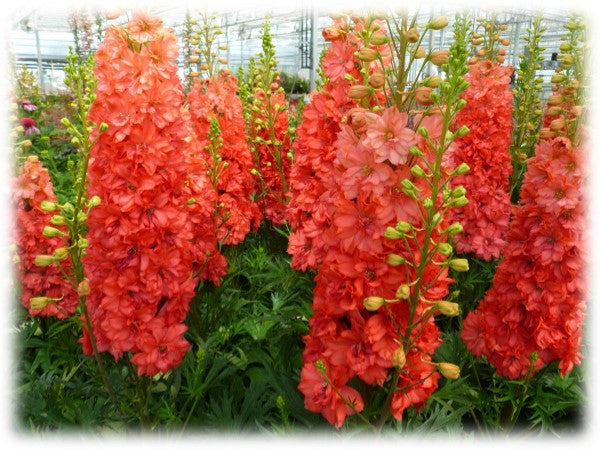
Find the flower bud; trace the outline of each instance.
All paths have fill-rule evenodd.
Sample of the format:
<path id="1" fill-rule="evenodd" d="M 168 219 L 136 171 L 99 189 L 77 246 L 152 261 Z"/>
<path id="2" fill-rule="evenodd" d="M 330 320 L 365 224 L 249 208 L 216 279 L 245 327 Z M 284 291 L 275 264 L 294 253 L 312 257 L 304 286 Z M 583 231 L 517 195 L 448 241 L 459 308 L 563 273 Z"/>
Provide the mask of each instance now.
<path id="1" fill-rule="evenodd" d="M 90 291 L 90 286 L 88 278 L 84 278 L 79 284 L 77 290 L 77 292 L 80 297 L 89 295 Z"/>
<path id="2" fill-rule="evenodd" d="M 510 41 L 511 42 L 509 38 L 504 38 L 499 42 L 503 45 L 506 46 L 510 45 Z"/>
<path id="3" fill-rule="evenodd" d="M 385 33 L 381 32 L 376 32 L 371 36 L 370 43 L 374 45 L 382 45 L 387 43 L 388 42 L 388 38 Z"/>
<path id="4" fill-rule="evenodd" d="M 365 47 L 363 47 L 358 51 L 356 56 L 360 60 L 365 62 L 369 62 L 373 61 L 377 59 L 379 54 L 377 50 Z"/>
<path id="5" fill-rule="evenodd" d="M 555 106 L 548 108 L 547 113 L 548 116 L 556 116 L 560 115 L 564 113 L 564 109 L 562 107 L 558 107 Z"/>
<path id="6" fill-rule="evenodd" d="M 470 131 L 468 127 L 464 125 L 463 125 L 456 131 L 456 135 L 460 137 L 462 137 L 466 136 L 469 132 Z"/>
<path id="7" fill-rule="evenodd" d="M 63 126 L 67 127 L 71 125 L 71 123 L 68 118 L 64 117 L 60 120 L 60 122 Z"/>
<path id="8" fill-rule="evenodd" d="M 41 203 L 40 208 L 44 211 L 50 212 L 55 210 L 58 208 L 56 203 L 47 200 L 43 200 Z"/>
<path id="9" fill-rule="evenodd" d="M 427 175 L 423 169 L 417 164 L 415 164 L 415 165 L 411 167 L 410 172 L 416 177 L 426 177 Z"/>
<path id="10" fill-rule="evenodd" d="M 420 156 L 424 156 L 423 152 L 417 147 L 415 146 L 410 146 L 409 148 L 409 152 L 411 155 Z"/>
<path id="11" fill-rule="evenodd" d="M 35 265 L 38 266 L 43 267 L 48 266 L 55 262 L 56 260 L 54 256 L 46 255 L 36 255 L 36 256 L 34 260 Z"/>
<path id="12" fill-rule="evenodd" d="M 551 121 L 550 125 L 550 129 L 553 131 L 557 131 L 561 130 L 565 128 L 565 121 L 563 117 L 556 119 Z"/>
<path id="13" fill-rule="evenodd" d="M 417 59 L 421 59 L 426 57 L 427 56 L 427 52 L 425 50 L 422 46 L 420 46 L 415 50 L 414 54 L 414 58 Z"/>
<path id="14" fill-rule="evenodd" d="M 464 196 L 466 193 L 466 188 L 465 190 L 464 186 L 460 185 L 452 190 L 451 192 L 451 196 L 456 198 Z"/>
<path id="15" fill-rule="evenodd" d="M 430 60 L 434 65 L 439 66 L 448 63 L 449 57 L 449 51 L 447 50 L 439 50 L 431 52 L 430 56 Z"/>
<path id="16" fill-rule="evenodd" d="M 567 77 L 563 74 L 554 74 L 553 76 L 552 74 L 551 81 L 553 83 L 559 83 L 563 82 L 566 78 Z"/>
<path id="17" fill-rule="evenodd" d="M 450 268 L 458 272 L 465 272 L 469 270 L 469 267 L 468 260 L 464 258 L 456 258 L 458 259 L 454 259 L 450 260 L 448 264 Z"/>
<path id="18" fill-rule="evenodd" d="M 459 304 L 447 301 L 438 301 L 434 303 L 434 308 L 439 311 L 442 315 L 452 317 L 458 316 L 460 312 Z"/>
<path id="19" fill-rule="evenodd" d="M 398 288 L 396 292 L 396 298 L 399 299 L 408 299 L 410 296 L 410 288 L 408 284 L 401 284 Z"/>
<path id="20" fill-rule="evenodd" d="M 428 87 L 433 88 L 437 88 L 439 85 L 441 81 L 441 77 L 437 75 L 433 75 L 426 78 L 421 82 L 422 85 Z"/>
<path id="21" fill-rule="evenodd" d="M 401 346 L 395 350 L 392 356 L 392 357 L 391 361 L 393 366 L 397 368 L 403 368 L 406 363 L 406 358 L 404 350 L 402 346 Z"/>
<path id="22" fill-rule="evenodd" d="M 43 230 L 43 236 L 48 237 L 64 236 L 64 233 L 58 229 L 55 228 L 50 226 L 45 226 Z"/>
<path id="23" fill-rule="evenodd" d="M 413 230 L 413 226 L 409 223 L 405 221 L 401 221 L 396 224 L 395 229 L 400 232 L 407 233 Z"/>
<path id="24" fill-rule="evenodd" d="M 55 250 L 53 255 L 55 259 L 60 260 L 65 260 L 69 255 L 68 249 L 64 247 L 60 247 L 62 248 L 58 248 Z"/>
<path id="25" fill-rule="evenodd" d="M 563 99 L 561 95 L 553 95 L 548 98 L 547 103 L 550 106 L 554 106 L 558 105 L 562 103 Z"/>
<path id="26" fill-rule="evenodd" d="M 31 308 L 34 310 L 40 310 L 46 307 L 46 306 L 49 302 L 50 304 L 51 298 L 43 296 L 38 296 L 40 297 L 33 297 L 29 300 Z"/>
<path id="27" fill-rule="evenodd" d="M 460 378 L 460 369 L 457 365 L 445 362 L 437 364 L 438 371 L 446 378 L 454 380 Z"/>
<path id="28" fill-rule="evenodd" d="M 468 199 L 464 196 L 463 196 L 455 199 L 451 204 L 457 207 L 461 207 L 468 204 Z"/>
<path id="29" fill-rule="evenodd" d="M 404 193 L 405 192 L 410 191 L 408 192 L 413 192 L 417 190 L 417 188 L 413 183 L 411 180 L 405 178 L 405 179 L 402 180 L 401 184 L 403 188 Z"/>
<path id="30" fill-rule="evenodd" d="M 432 29 L 435 30 L 439 30 L 447 26 L 448 24 L 448 20 L 445 16 L 441 16 L 434 19 L 428 23 L 427 27 Z"/>
<path id="31" fill-rule="evenodd" d="M 415 98 L 417 102 L 425 106 L 430 105 L 434 103 L 432 96 L 432 88 L 424 86 L 415 89 Z"/>
<path id="32" fill-rule="evenodd" d="M 449 226 L 446 230 L 445 232 L 450 235 L 455 235 L 462 232 L 463 231 L 463 227 L 461 223 L 459 222 L 455 222 Z"/>
<path id="33" fill-rule="evenodd" d="M 197 55 L 191 55 L 189 58 L 190 63 L 197 63 L 199 60 L 199 56 Z"/>
<path id="34" fill-rule="evenodd" d="M 384 86 L 385 82 L 385 77 L 383 73 L 378 72 L 373 74 L 369 77 L 368 82 L 370 86 L 376 89 L 378 89 Z"/>
<path id="35" fill-rule="evenodd" d="M 387 258 L 386 262 L 391 266 L 395 267 L 405 263 L 406 259 L 403 257 L 397 254 L 392 253 L 387 256 Z"/>
<path id="36" fill-rule="evenodd" d="M 406 39 L 411 43 L 416 43 L 419 39 L 419 33 L 417 29 L 413 27 L 413 28 L 408 29 L 405 35 Z"/>
<path id="37" fill-rule="evenodd" d="M 467 173 L 470 169 L 470 168 L 466 162 L 462 162 L 458 167 L 454 169 L 453 173 L 456 174 L 461 175 Z"/>
<path id="38" fill-rule="evenodd" d="M 559 48 L 561 52 L 567 52 L 571 50 L 572 49 L 572 45 L 568 43 L 564 42 L 565 43 L 561 43 Z"/>
<path id="39" fill-rule="evenodd" d="M 385 304 L 385 299 L 381 297 L 373 296 L 369 296 L 371 297 L 366 297 L 363 302 L 364 304 L 365 309 L 369 311 L 376 311 L 380 308 Z"/>
<path id="40" fill-rule="evenodd" d="M 102 122 L 99 127 L 100 134 L 106 131 L 109 127 L 107 123 L 103 122 Z"/>
<path id="41" fill-rule="evenodd" d="M 449 243 L 443 242 L 444 243 L 440 243 L 437 245 L 438 251 L 441 255 L 446 256 L 450 255 L 452 253 L 453 249 L 451 245 Z"/>
<path id="42" fill-rule="evenodd" d="M 539 133 L 539 138 L 542 139 L 550 139 L 554 137 L 555 136 L 555 132 L 554 132 L 548 128 L 542 128 Z"/>
<path id="43" fill-rule="evenodd" d="M 322 30 L 322 34 L 323 38 L 327 41 L 332 42 L 341 38 L 342 36 L 342 32 L 339 28 L 332 26 L 328 27 L 327 27 Z"/>
<path id="44" fill-rule="evenodd" d="M 354 85 L 349 88 L 348 96 L 353 99 L 362 99 L 368 95 L 369 95 L 370 90 L 368 86 L 362 85 Z"/>
<path id="45" fill-rule="evenodd" d="M 404 237 L 404 233 L 399 232 L 399 231 L 392 227 L 387 227 L 384 233 L 384 237 L 389 239 L 396 240 L 401 238 Z"/>

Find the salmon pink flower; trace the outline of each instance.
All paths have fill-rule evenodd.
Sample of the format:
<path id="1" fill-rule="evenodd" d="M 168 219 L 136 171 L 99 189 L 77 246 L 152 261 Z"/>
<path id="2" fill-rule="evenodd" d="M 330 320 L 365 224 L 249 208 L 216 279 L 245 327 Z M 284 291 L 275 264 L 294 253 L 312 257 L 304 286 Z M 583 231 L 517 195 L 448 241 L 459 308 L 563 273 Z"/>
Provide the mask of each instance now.
<path id="1" fill-rule="evenodd" d="M 410 146 L 416 144 L 415 133 L 413 130 L 407 127 L 408 119 L 408 115 L 403 112 L 399 112 L 396 107 L 391 107 L 384 110 L 383 115 L 367 114 L 368 127 L 363 143 L 367 147 L 371 148 L 375 153 L 376 162 L 382 162 L 387 160 L 396 165 L 401 164 L 405 164 L 409 155 L 408 150 Z"/>

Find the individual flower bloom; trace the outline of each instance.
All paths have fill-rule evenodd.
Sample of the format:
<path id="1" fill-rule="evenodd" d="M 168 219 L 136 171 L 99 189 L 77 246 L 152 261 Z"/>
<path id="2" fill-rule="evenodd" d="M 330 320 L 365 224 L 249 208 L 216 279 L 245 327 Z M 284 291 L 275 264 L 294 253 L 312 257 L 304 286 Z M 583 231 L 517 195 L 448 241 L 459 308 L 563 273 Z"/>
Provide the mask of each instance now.
<path id="1" fill-rule="evenodd" d="M 23 109 L 30 112 L 38 109 L 37 106 L 32 103 L 31 102 L 29 99 L 26 98 L 21 100 L 21 104 Z"/>
<path id="2" fill-rule="evenodd" d="M 191 345 L 182 337 L 187 328 L 186 324 L 176 324 L 168 325 L 163 318 L 158 317 L 151 320 L 137 338 L 136 347 L 138 350 L 130 360 L 138 367 L 138 375 L 145 375 L 152 376 L 161 373 L 166 373 L 172 368 L 178 366 Z"/>
<path id="3" fill-rule="evenodd" d="M 332 44 L 326 51 L 326 55 L 323 61 L 323 69 L 326 77 L 328 77 L 333 83 L 343 80 L 346 74 L 353 74 L 356 70 L 354 66 L 354 53 L 357 49 L 342 40 L 335 40 Z"/>
<path id="4" fill-rule="evenodd" d="M 308 410 L 314 412 L 319 412 L 332 424 L 337 428 L 341 427 L 347 415 L 352 415 L 356 411 L 361 412 L 364 407 L 364 403 L 360 394 L 353 388 L 340 381 L 347 379 L 343 374 L 338 375 L 337 372 L 327 370 L 328 376 L 335 386 L 336 390 L 329 384 L 328 384 L 323 376 L 317 369 L 314 362 L 306 362 L 302 370 L 300 380 L 299 389 L 305 396 L 305 405 Z M 354 408 L 349 407 L 346 402 L 350 403 Z"/>
<path id="5" fill-rule="evenodd" d="M 128 32 L 132 38 L 139 42 L 144 43 L 155 38 L 162 25 L 162 20 L 156 16 L 151 15 L 141 11 L 134 13 L 132 20 L 126 26 Z"/>
<path id="6" fill-rule="evenodd" d="M 416 144 L 415 132 L 411 129 L 407 127 L 408 119 L 408 115 L 403 112 L 399 112 L 396 107 L 390 107 L 385 109 L 382 115 L 371 114 L 367 115 L 368 127 L 365 137 L 362 141 L 363 145 L 371 149 L 375 152 L 377 162 L 389 161 L 393 164 L 404 164 L 407 160 L 409 147 Z"/>
<path id="7" fill-rule="evenodd" d="M 33 118 L 25 117 L 21 119 L 21 125 L 23 126 L 24 130 L 24 135 L 29 135 L 34 133 L 36 134 L 40 134 L 40 130 L 36 127 L 36 122 Z"/>

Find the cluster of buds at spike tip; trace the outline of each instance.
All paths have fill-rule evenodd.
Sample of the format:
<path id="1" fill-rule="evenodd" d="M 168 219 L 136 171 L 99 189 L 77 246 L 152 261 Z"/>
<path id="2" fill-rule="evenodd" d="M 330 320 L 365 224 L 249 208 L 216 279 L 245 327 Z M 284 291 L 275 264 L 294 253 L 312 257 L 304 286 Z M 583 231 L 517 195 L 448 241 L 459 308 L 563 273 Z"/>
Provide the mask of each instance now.
<path id="1" fill-rule="evenodd" d="M 556 73 L 551 78 L 553 94 L 547 100 L 548 109 L 544 123 L 539 135 L 540 139 L 548 139 L 557 136 L 567 136 L 575 144 L 579 139 L 576 132 L 578 124 L 581 120 L 585 71 L 582 64 L 584 56 L 586 43 L 585 28 L 581 17 L 574 15 L 564 27 L 568 32 L 561 37 L 560 54 L 559 53 L 560 66 L 555 69 Z"/>
<path id="2" fill-rule="evenodd" d="M 505 61 L 506 50 L 499 46 L 508 47 L 511 43 L 510 38 L 502 37 L 501 33 L 508 30 L 508 24 L 501 24 L 497 21 L 496 14 L 492 14 L 492 16 L 489 20 L 480 17 L 476 19 L 478 24 L 475 31 L 472 36 L 472 43 L 474 50 L 473 52 L 475 56 L 469 60 L 469 64 L 473 64 L 477 62 L 481 59 L 485 59 L 493 62 L 495 61 L 501 64 Z"/>

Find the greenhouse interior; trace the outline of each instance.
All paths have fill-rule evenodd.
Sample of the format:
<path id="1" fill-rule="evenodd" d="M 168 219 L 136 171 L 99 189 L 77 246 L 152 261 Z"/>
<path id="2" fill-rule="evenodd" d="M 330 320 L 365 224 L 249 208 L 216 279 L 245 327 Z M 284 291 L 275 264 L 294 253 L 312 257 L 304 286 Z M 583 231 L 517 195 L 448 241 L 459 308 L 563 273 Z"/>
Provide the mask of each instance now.
<path id="1" fill-rule="evenodd" d="M 591 429 L 587 416 L 587 327 L 586 230 L 588 25 L 581 14 L 557 7 L 544 9 L 426 6 L 387 10 L 244 6 L 223 11 L 164 4 L 142 10 L 24 6 L 9 19 L 7 58 L 10 78 L 11 200 L 14 214 L 6 232 L 12 265 L 10 288 L 14 370 L 12 429 L 26 436 L 60 432 L 122 436 L 134 431 L 175 438 L 190 433 L 255 432 L 267 438 L 314 431 L 344 441 L 356 436 L 405 436 L 554 438 L 575 437 Z"/>

